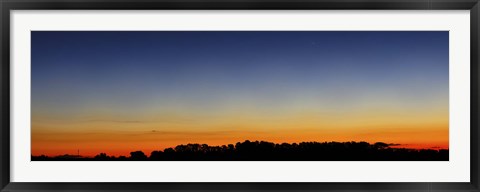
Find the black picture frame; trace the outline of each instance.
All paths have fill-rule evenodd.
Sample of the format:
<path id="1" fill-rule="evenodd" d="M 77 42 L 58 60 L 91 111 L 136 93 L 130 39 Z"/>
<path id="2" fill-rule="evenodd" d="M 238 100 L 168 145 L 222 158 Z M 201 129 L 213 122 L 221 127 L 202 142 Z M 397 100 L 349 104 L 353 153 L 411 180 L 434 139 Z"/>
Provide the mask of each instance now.
<path id="1" fill-rule="evenodd" d="M 2 0 L 0 5 L 1 9 L 1 62 L 1 110 L 0 120 L 1 124 L 0 135 L 0 190 L 5 191 L 212 191 L 216 190 L 223 191 L 321 191 L 456 191 L 480 191 L 479 168 L 479 139 L 478 88 L 480 79 L 479 74 L 479 5 L 478 0 L 298 0 L 164 0 Z M 179 9 L 192 10 L 198 9 L 207 10 L 273 10 L 384 10 L 470 10 L 470 40 L 471 80 L 470 94 L 471 101 L 470 142 L 470 182 L 454 183 L 401 182 L 383 183 L 258 183 L 82 183 L 27 183 L 10 181 L 10 151 L 11 147 L 10 142 L 11 115 L 10 68 L 10 14 L 10 10 L 181 10 Z"/>

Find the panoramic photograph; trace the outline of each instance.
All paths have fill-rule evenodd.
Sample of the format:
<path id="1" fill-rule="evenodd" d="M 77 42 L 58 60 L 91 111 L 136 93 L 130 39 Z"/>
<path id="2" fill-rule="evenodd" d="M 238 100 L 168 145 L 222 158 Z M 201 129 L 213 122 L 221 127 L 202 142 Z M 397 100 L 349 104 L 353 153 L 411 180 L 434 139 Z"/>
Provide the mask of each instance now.
<path id="1" fill-rule="evenodd" d="M 449 31 L 31 31 L 31 161 L 449 161 Z"/>

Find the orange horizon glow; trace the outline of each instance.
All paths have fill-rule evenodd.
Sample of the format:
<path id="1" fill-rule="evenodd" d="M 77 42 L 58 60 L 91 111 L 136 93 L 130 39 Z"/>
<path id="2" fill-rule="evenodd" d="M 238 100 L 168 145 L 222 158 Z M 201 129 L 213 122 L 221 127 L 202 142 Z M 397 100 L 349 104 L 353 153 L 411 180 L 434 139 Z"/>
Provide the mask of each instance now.
<path id="1" fill-rule="evenodd" d="M 394 108 L 383 109 L 377 101 L 376 106 L 359 107 L 338 112 L 326 112 L 310 107 L 303 107 L 301 111 L 289 108 L 271 113 L 261 113 L 256 110 L 246 108 L 242 110 L 225 110 L 220 114 L 208 116 L 196 112 L 174 110 L 176 115 L 162 115 L 166 118 L 159 119 L 151 115 L 138 116 L 133 120 L 116 119 L 112 117 L 108 118 L 101 115 L 95 118 L 88 116 L 87 120 L 82 120 L 81 116 L 76 120 L 48 120 L 39 115 L 32 122 L 32 155 L 37 156 L 41 155 L 54 156 L 67 154 L 76 155 L 79 149 L 82 156 L 94 156 L 100 153 L 105 153 L 111 156 L 129 156 L 132 151 L 142 151 L 148 155 L 153 151 L 190 143 L 207 144 L 211 146 L 233 144 L 247 140 L 254 141 L 265 141 L 277 143 L 322 142 L 338 141 L 336 142 L 363 141 L 371 143 L 379 142 L 401 144 L 392 148 L 401 147 L 416 149 L 449 149 L 449 133 L 448 110 L 440 107 L 432 108 L 418 108 L 414 111 L 408 110 L 400 106 Z M 167 110 L 161 114 L 170 114 Z"/>
<path id="2" fill-rule="evenodd" d="M 181 130 L 161 130 L 152 128 L 159 125 L 138 125 L 138 123 L 114 123 L 109 130 L 104 127 L 110 123 L 100 122 L 91 123 L 92 128 L 88 131 L 70 131 L 42 128 L 34 129 L 32 136 L 32 156 L 42 155 L 55 156 L 67 154 L 76 155 L 79 149 L 82 156 L 94 156 L 100 153 L 105 153 L 111 156 L 129 156 L 132 151 L 142 151 L 148 155 L 153 151 L 190 143 L 207 144 L 211 146 L 220 146 L 248 140 L 253 141 L 266 141 L 276 143 L 325 142 L 346 142 L 353 141 L 358 142 L 363 141 L 371 143 L 380 142 L 391 144 L 400 144 L 391 148 L 432 149 L 449 149 L 448 134 L 448 122 L 443 123 L 412 125 L 388 126 L 368 125 L 368 127 L 339 127 L 327 129 L 317 129 L 307 126 L 295 129 L 279 128 L 275 130 L 263 128 L 251 129 L 242 128 L 237 130 L 227 129 L 216 129 L 197 131 L 185 128 Z M 116 127 L 125 131 L 113 131 Z M 87 127 L 87 123 L 81 126 Z M 102 130 L 96 127 L 103 127 Z M 391 127 L 386 129 L 381 127 Z"/>

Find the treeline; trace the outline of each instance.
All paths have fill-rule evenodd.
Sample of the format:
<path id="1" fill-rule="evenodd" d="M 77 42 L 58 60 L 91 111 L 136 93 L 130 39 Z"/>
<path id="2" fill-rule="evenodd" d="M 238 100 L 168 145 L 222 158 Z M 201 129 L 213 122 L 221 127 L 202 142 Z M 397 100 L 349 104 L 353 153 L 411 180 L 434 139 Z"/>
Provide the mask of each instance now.
<path id="1" fill-rule="evenodd" d="M 110 156 L 105 153 L 101 153 L 93 157 L 84 157 L 72 155 L 65 155 L 53 157 L 43 156 L 32 156 L 32 161 L 66 161 L 70 160 L 77 161 L 449 161 L 449 151 L 444 149 L 437 150 L 429 149 L 421 149 L 391 148 L 392 144 L 388 144 L 381 142 L 372 144 L 365 142 L 316 142 L 286 143 L 276 144 L 271 142 L 261 141 L 256 141 L 252 142 L 248 140 L 234 144 L 218 146 L 210 146 L 206 144 L 193 144 L 179 145 L 173 148 L 167 148 L 163 150 L 153 151 L 148 157 L 144 152 L 140 151 L 131 152 L 129 156 Z"/>

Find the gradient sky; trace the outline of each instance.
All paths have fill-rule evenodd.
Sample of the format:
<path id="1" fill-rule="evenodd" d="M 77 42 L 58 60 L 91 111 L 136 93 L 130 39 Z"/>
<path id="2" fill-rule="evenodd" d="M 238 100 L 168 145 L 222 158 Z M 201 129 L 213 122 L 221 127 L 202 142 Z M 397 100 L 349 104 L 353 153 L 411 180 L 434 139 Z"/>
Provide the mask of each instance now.
<path id="1" fill-rule="evenodd" d="M 228 144 L 246 140 L 264 140 L 274 142 L 328 141 L 358 141 L 395 143 L 414 148 L 448 148 L 448 39 L 448 32 L 384 32 L 267 31 L 187 32 L 98 32 L 32 31 L 32 155 L 76 154 L 79 148 L 81 155 L 93 155 L 104 152 L 110 155 L 129 155 L 130 151 L 142 150 L 148 154 L 152 151 L 189 143 L 206 143 L 212 145 Z"/>

